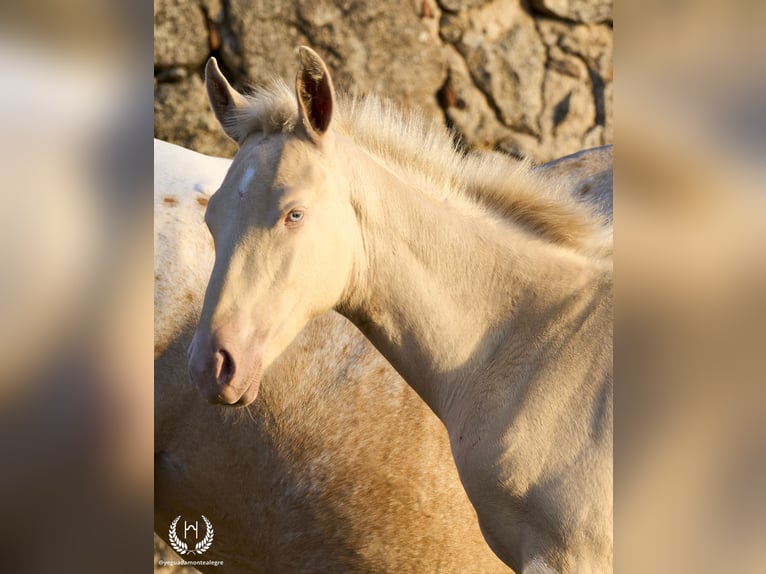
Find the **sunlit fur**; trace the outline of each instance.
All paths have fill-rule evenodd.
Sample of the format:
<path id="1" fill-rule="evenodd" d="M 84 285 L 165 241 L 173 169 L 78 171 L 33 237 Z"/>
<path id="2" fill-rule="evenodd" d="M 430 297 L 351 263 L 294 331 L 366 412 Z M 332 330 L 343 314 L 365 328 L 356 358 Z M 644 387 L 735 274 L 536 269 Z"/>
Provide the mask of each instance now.
<path id="1" fill-rule="evenodd" d="M 446 425 L 458 473 L 477 514 L 486 542 L 505 563 L 520 572 L 597 573 L 612 569 L 612 423 L 612 272 L 610 232 L 592 212 L 526 166 L 492 156 L 462 156 L 454 151 L 449 136 L 370 97 L 332 104 L 332 86 L 326 66 L 315 52 L 302 47 L 296 83 L 298 119 L 291 121 L 293 104 L 283 88 L 271 89 L 261 101 L 248 102 L 232 89 L 215 66 L 208 66 L 206 80 L 216 115 L 241 145 L 225 183 L 207 210 L 218 253 L 189 362 L 197 383 L 215 399 L 246 404 L 256 397 L 260 375 L 315 314 L 334 307 L 354 323 Z M 287 232 L 272 215 L 284 212 L 283 197 L 308 200 L 311 216 L 298 233 Z M 244 198 L 234 190 L 248 164 L 266 172 Z M 239 370 L 219 371 L 209 368 L 221 356 L 239 356 Z M 266 348 L 251 361 L 243 350 Z M 290 279 L 274 281 L 274 268 Z"/>
<path id="2" fill-rule="evenodd" d="M 211 238 L 203 222 L 205 207 L 231 162 L 155 140 L 154 268 L 155 272 L 155 489 L 154 512 L 156 532 L 167 541 L 170 522 L 180 514 L 193 521 L 205 514 L 214 527 L 214 542 L 202 558 L 225 561 L 223 566 L 199 566 L 203 572 L 300 574 L 358 572 L 401 574 L 500 574 L 510 572 L 485 545 L 473 509 L 461 487 L 450 453 L 448 438 L 440 422 L 353 325 L 332 311 L 313 321 L 266 375 L 258 402 L 244 409 L 211 408 L 188 380 L 186 352 L 202 306 L 202 299 L 214 256 Z"/>
<path id="3" fill-rule="evenodd" d="M 467 199 L 465 209 L 470 210 L 480 206 L 506 219 L 514 221 L 552 241 L 570 246 L 584 253 L 597 257 L 611 254 L 612 245 L 611 228 L 585 205 L 576 201 L 562 186 L 545 184 L 531 169 L 530 162 L 515 162 L 496 154 L 476 153 L 464 155 L 456 149 L 452 135 L 441 125 L 425 120 L 419 113 L 403 113 L 394 103 L 374 95 L 352 96 L 340 93 L 333 123 L 333 130 L 349 137 L 385 163 L 393 171 L 423 184 L 418 187 L 458 199 Z M 248 106 L 239 109 L 226 121 L 243 133 L 291 133 L 295 130 L 298 116 L 295 92 L 283 80 L 275 79 L 266 87 L 257 88 L 247 98 Z"/>
<path id="4" fill-rule="evenodd" d="M 185 354 L 199 314 L 213 256 L 211 238 L 203 223 L 204 208 L 230 165 L 230 160 L 209 157 L 155 139 L 154 235 L 155 303 L 155 531 L 167 541 L 169 523 L 180 513 L 192 518 L 205 514 L 215 527 L 215 542 L 205 557 L 227 561 L 226 572 L 279 572 L 285 574 L 372 570 L 394 574 L 424 574 L 442 572 L 472 574 L 511 572 L 487 549 L 452 462 L 445 430 L 430 410 L 351 324 L 332 311 L 311 324 L 267 374 L 258 402 L 244 409 L 211 408 L 189 382 Z M 540 174 L 550 177 L 544 166 Z"/>

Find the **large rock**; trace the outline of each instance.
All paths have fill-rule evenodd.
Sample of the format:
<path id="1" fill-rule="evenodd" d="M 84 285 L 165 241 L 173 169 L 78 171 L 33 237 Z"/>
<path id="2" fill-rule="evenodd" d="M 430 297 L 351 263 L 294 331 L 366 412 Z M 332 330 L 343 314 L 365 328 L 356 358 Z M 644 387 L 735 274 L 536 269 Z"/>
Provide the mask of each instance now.
<path id="1" fill-rule="evenodd" d="M 502 123 L 484 93 L 476 87 L 466 62 L 456 50 L 448 46 L 445 50 L 448 66 L 448 78 L 439 93 L 439 99 L 451 128 L 458 134 L 460 143 L 465 147 L 477 149 L 499 149 L 517 157 L 522 157 L 537 147 L 537 141 L 534 136 L 521 132 L 517 132 Z"/>
<path id="2" fill-rule="evenodd" d="M 543 132 L 550 142 L 546 147 L 553 152 L 551 157 L 558 157 L 577 149 L 597 146 L 612 142 L 612 83 L 613 71 L 612 48 L 612 28 L 607 25 L 596 25 L 586 26 L 547 19 L 540 19 L 538 25 L 543 41 L 547 45 L 548 57 L 545 86 L 546 114 L 543 120 Z"/>
<path id="3" fill-rule="evenodd" d="M 518 132 L 539 135 L 540 131 L 539 121 L 542 110 L 542 100 L 541 96 L 545 62 L 545 48 L 536 30 L 534 19 L 515 2 L 495 2 L 472 12 L 461 13 L 458 17 L 466 20 L 461 26 L 462 32 L 455 45 L 465 59 L 474 82 L 487 97 L 503 124 Z"/>
<path id="4" fill-rule="evenodd" d="M 243 70 L 251 82 L 261 83 L 276 75 L 292 80 L 295 73 L 296 60 L 295 49 L 300 44 L 310 45 L 322 55 L 329 67 L 337 86 L 366 93 L 372 92 L 389 96 L 408 107 L 418 108 L 435 117 L 443 117 L 435 99 L 435 94 L 445 77 L 446 67 L 440 55 L 440 44 L 433 18 L 424 18 L 412 3 L 394 5 L 389 2 L 352 2 L 348 0 L 299 0 L 292 4 L 280 0 L 231 0 L 231 27 L 240 42 Z"/>

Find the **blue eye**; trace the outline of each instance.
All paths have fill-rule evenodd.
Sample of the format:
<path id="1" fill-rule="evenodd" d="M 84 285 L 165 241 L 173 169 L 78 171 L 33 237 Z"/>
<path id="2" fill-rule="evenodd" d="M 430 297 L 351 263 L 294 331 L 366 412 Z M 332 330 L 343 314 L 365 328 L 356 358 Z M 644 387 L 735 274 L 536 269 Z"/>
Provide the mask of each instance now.
<path id="1" fill-rule="evenodd" d="M 297 209 L 289 212 L 287 216 L 287 222 L 294 223 L 298 223 L 303 219 L 304 213 L 302 210 L 297 210 Z"/>

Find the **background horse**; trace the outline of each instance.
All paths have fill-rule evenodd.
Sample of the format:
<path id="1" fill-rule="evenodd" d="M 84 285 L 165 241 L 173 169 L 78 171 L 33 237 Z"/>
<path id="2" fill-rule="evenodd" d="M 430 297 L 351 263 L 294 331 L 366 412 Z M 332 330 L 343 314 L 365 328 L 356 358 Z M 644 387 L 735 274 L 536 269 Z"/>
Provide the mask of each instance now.
<path id="1" fill-rule="evenodd" d="M 249 100 L 232 89 L 211 59 L 206 79 L 211 104 L 226 133 L 241 146 L 222 185 L 207 207 L 206 220 L 216 242 L 216 258 L 199 324 L 190 349 L 190 373 L 209 400 L 229 404 L 250 404 L 259 391 L 262 375 L 312 318 L 333 307 L 357 325 L 445 424 L 462 482 L 478 514 L 486 541 L 508 565 L 523 571 L 602 571 L 612 569 L 612 511 L 611 245 L 598 219 L 567 195 L 543 187 L 525 166 L 500 172 L 481 156 L 458 156 L 444 132 L 429 130 L 374 99 L 343 101 L 335 123 L 336 96 L 325 64 L 313 51 L 303 47 L 294 96 L 280 83 Z"/>

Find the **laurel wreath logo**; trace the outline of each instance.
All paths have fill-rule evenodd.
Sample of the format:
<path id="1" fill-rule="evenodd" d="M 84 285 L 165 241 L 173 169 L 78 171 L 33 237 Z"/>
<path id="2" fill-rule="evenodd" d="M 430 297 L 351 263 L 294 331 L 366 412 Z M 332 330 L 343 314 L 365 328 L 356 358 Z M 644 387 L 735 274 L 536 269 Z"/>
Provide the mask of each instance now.
<path id="1" fill-rule="evenodd" d="M 206 533 L 202 540 L 198 541 L 193 549 L 189 549 L 188 545 L 185 541 L 180 540 L 176 532 L 176 526 L 182 515 L 178 515 L 172 522 L 169 529 L 169 542 L 171 547 L 180 555 L 187 555 L 201 554 L 208 550 L 212 544 L 214 536 L 214 530 L 210 521 L 202 514 L 202 518 L 206 526 Z"/>

